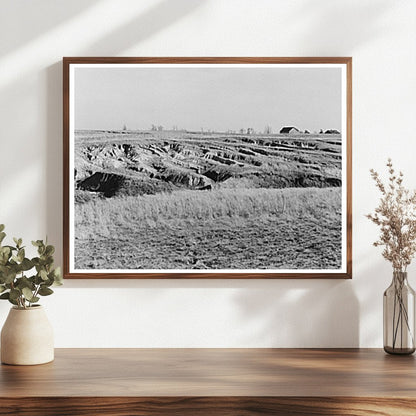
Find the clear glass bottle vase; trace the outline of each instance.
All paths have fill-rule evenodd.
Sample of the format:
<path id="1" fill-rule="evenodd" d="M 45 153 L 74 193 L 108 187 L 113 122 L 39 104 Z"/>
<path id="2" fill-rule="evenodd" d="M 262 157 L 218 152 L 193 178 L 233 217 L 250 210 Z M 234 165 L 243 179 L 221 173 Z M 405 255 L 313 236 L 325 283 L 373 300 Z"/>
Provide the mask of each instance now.
<path id="1" fill-rule="evenodd" d="M 388 353 L 393 354 L 412 354 L 415 350 L 415 292 L 408 283 L 407 278 L 407 272 L 394 271 L 391 285 L 385 291 L 383 297 L 384 350 Z"/>

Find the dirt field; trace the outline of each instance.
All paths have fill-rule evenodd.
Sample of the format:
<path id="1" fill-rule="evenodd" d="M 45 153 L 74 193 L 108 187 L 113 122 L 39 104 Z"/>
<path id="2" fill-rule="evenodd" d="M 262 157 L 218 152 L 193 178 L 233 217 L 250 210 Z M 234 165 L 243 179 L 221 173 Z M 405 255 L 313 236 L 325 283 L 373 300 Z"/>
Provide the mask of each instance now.
<path id="1" fill-rule="evenodd" d="M 341 186 L 341 135 L 271 135 L 205 134 L 188 132 L 121 132 L 81 131 L 76 133 L 75 156 L 77 189 L 101 193 L 105 196 L 154 194 L 159 192 L 174 191 L 180 189 L 198 189 L 210 185 L 214 188 L 234 187 L 255 188 L 320 187 Z"/>
<path id="2" fill-rule="evenodd" d="M 340 268 L 341 254 L 341 231 L 340 188 L 260 189 L 231 189 L 208 191 L 178 191 L 173 193 L 109 199 L 100 199 L 77 205 L 76 215 L 75 268 L 88 269 L 112 268 L 131 269 L 330 269 Z"/>
<path id="3" fill-rule="evenodd" d="M 341 135 L 269 135 L 181 132 L 176 131 L 146 132 L 120 131 L 77 131 L 75 137 L 75 267 L 83 269 L 293 269 L 335 269 L 341 266 Z"/>

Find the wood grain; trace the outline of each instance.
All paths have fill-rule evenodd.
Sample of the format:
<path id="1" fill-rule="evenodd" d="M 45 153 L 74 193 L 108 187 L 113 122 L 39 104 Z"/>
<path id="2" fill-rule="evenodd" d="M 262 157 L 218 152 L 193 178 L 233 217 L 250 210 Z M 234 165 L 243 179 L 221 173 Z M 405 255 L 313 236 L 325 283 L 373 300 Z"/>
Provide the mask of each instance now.
<path id="1" fill-rule="evenodd" d="M 306 397 L 321 396 L 382 397 L 391 396 L 416 398 L 416 365 L 414 356 L 399 357 L 387 355 L 381 350 L 344 349 L 340 350 L 323 349 L 57 349 L 55 361 L 41 366 L 15 366 L 1 365 L 0 370 L 0 397 L 39 396 L 228 396 L 277 396 L 282 397 L 301 396 Z"/>
<path id="2" fill-rule="evenodd" d="M 94 415 L 119 416 L 222 416 L 253 416 L 264 415 L 279 416 L 366 416 L 370 415 L 399 416 L 414 416 L 416 412 L 416 403 L 414 399 L 387 398 L 364 398 L 344 397 L 338 398 L 316 397 L 277 398 L 273 397 L 229 397 L 225 398 L 199 397 L 165 397 L 161 398 L 145 397 L 134 398 L 130 397 L 79 397 L 71 398 L 63 397 L 55 398 L 41 397 L 37 398 L 25 397 L 18 400 L 0 398 L 0 415 L 39 416 L 68 416 L 77 415 L 90 416 Z"/>
<path id="3" fill-rule="evenodd" d="M 63 138 L 64 142 L 63 149 L 63 265 L 64 279 L 112 279 L 116 278 L 129 279 L 214 279 L 274 279 L 278 278 L 303 279 L 352 279 L 352 57 L 347 57 L 63 57 Z M 139 63 L 152 63 L 167 64 L 171 63 L 208 64 L 222 63 L 239 64 L 255 63 L 284 64 L 346 64 L 347 72 L 347 89 L 346 93 L 347 107 L 347 141 L 346 145 L 347 153 L 345 165 L 347 182 L 346 186 L 347 200 L 347 212 L 345 217 L 346 225 L 346 272 L 340 273 L 283 273 L 194 273 L 190 272 L 182 273 L 122 273 L 70 273 L 69 266 L 70 247 L 69 238 L 69 87 L 69 68 L 71 64 L 82 64 L 85 63 L 97 64 L 114 63 L 126 64 Z"/>
<path id="4" fill-rule="evenodd" d="M 56 349 L 56 361 L 40 366 L 0 366 L 0 414 L 35 415 L 195 415 L 314 415 L 416 415 L 416 362 L 413 356 L 387 356 L 382 350 L 360 349 L 160 349 Z"/>

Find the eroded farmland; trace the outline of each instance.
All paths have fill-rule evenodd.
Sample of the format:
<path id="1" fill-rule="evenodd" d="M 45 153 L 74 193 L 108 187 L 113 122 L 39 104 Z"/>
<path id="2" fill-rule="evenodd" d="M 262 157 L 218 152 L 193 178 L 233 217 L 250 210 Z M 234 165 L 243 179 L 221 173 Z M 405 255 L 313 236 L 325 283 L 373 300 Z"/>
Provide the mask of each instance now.
<path id="1" fill-rule="evenodd" d="M 163 132 L 77 131 L 75 142 L 75 265 L 77 269 L 301 269 L 339 268 L 341 260 L 341 139 L 338 135 L 265 135 L 211 134 L 180 132 Z"/>

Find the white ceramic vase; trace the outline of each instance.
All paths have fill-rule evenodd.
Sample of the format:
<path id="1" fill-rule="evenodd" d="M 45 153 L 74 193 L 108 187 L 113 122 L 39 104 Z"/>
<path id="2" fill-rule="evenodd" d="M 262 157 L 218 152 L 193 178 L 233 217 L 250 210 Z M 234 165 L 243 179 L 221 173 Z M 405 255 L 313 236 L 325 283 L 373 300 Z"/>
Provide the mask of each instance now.
<path id="1" fill-rule="evenodd" d="M 13 306 L 10 310 L 1 332 L 1 362 L 5 364 L 16 365 L 32 365 L 48 363 L 54 360 L 54 342 L 53 329 L 42 306 L 38 305 L 25 309 L 19 309 Z"/>

